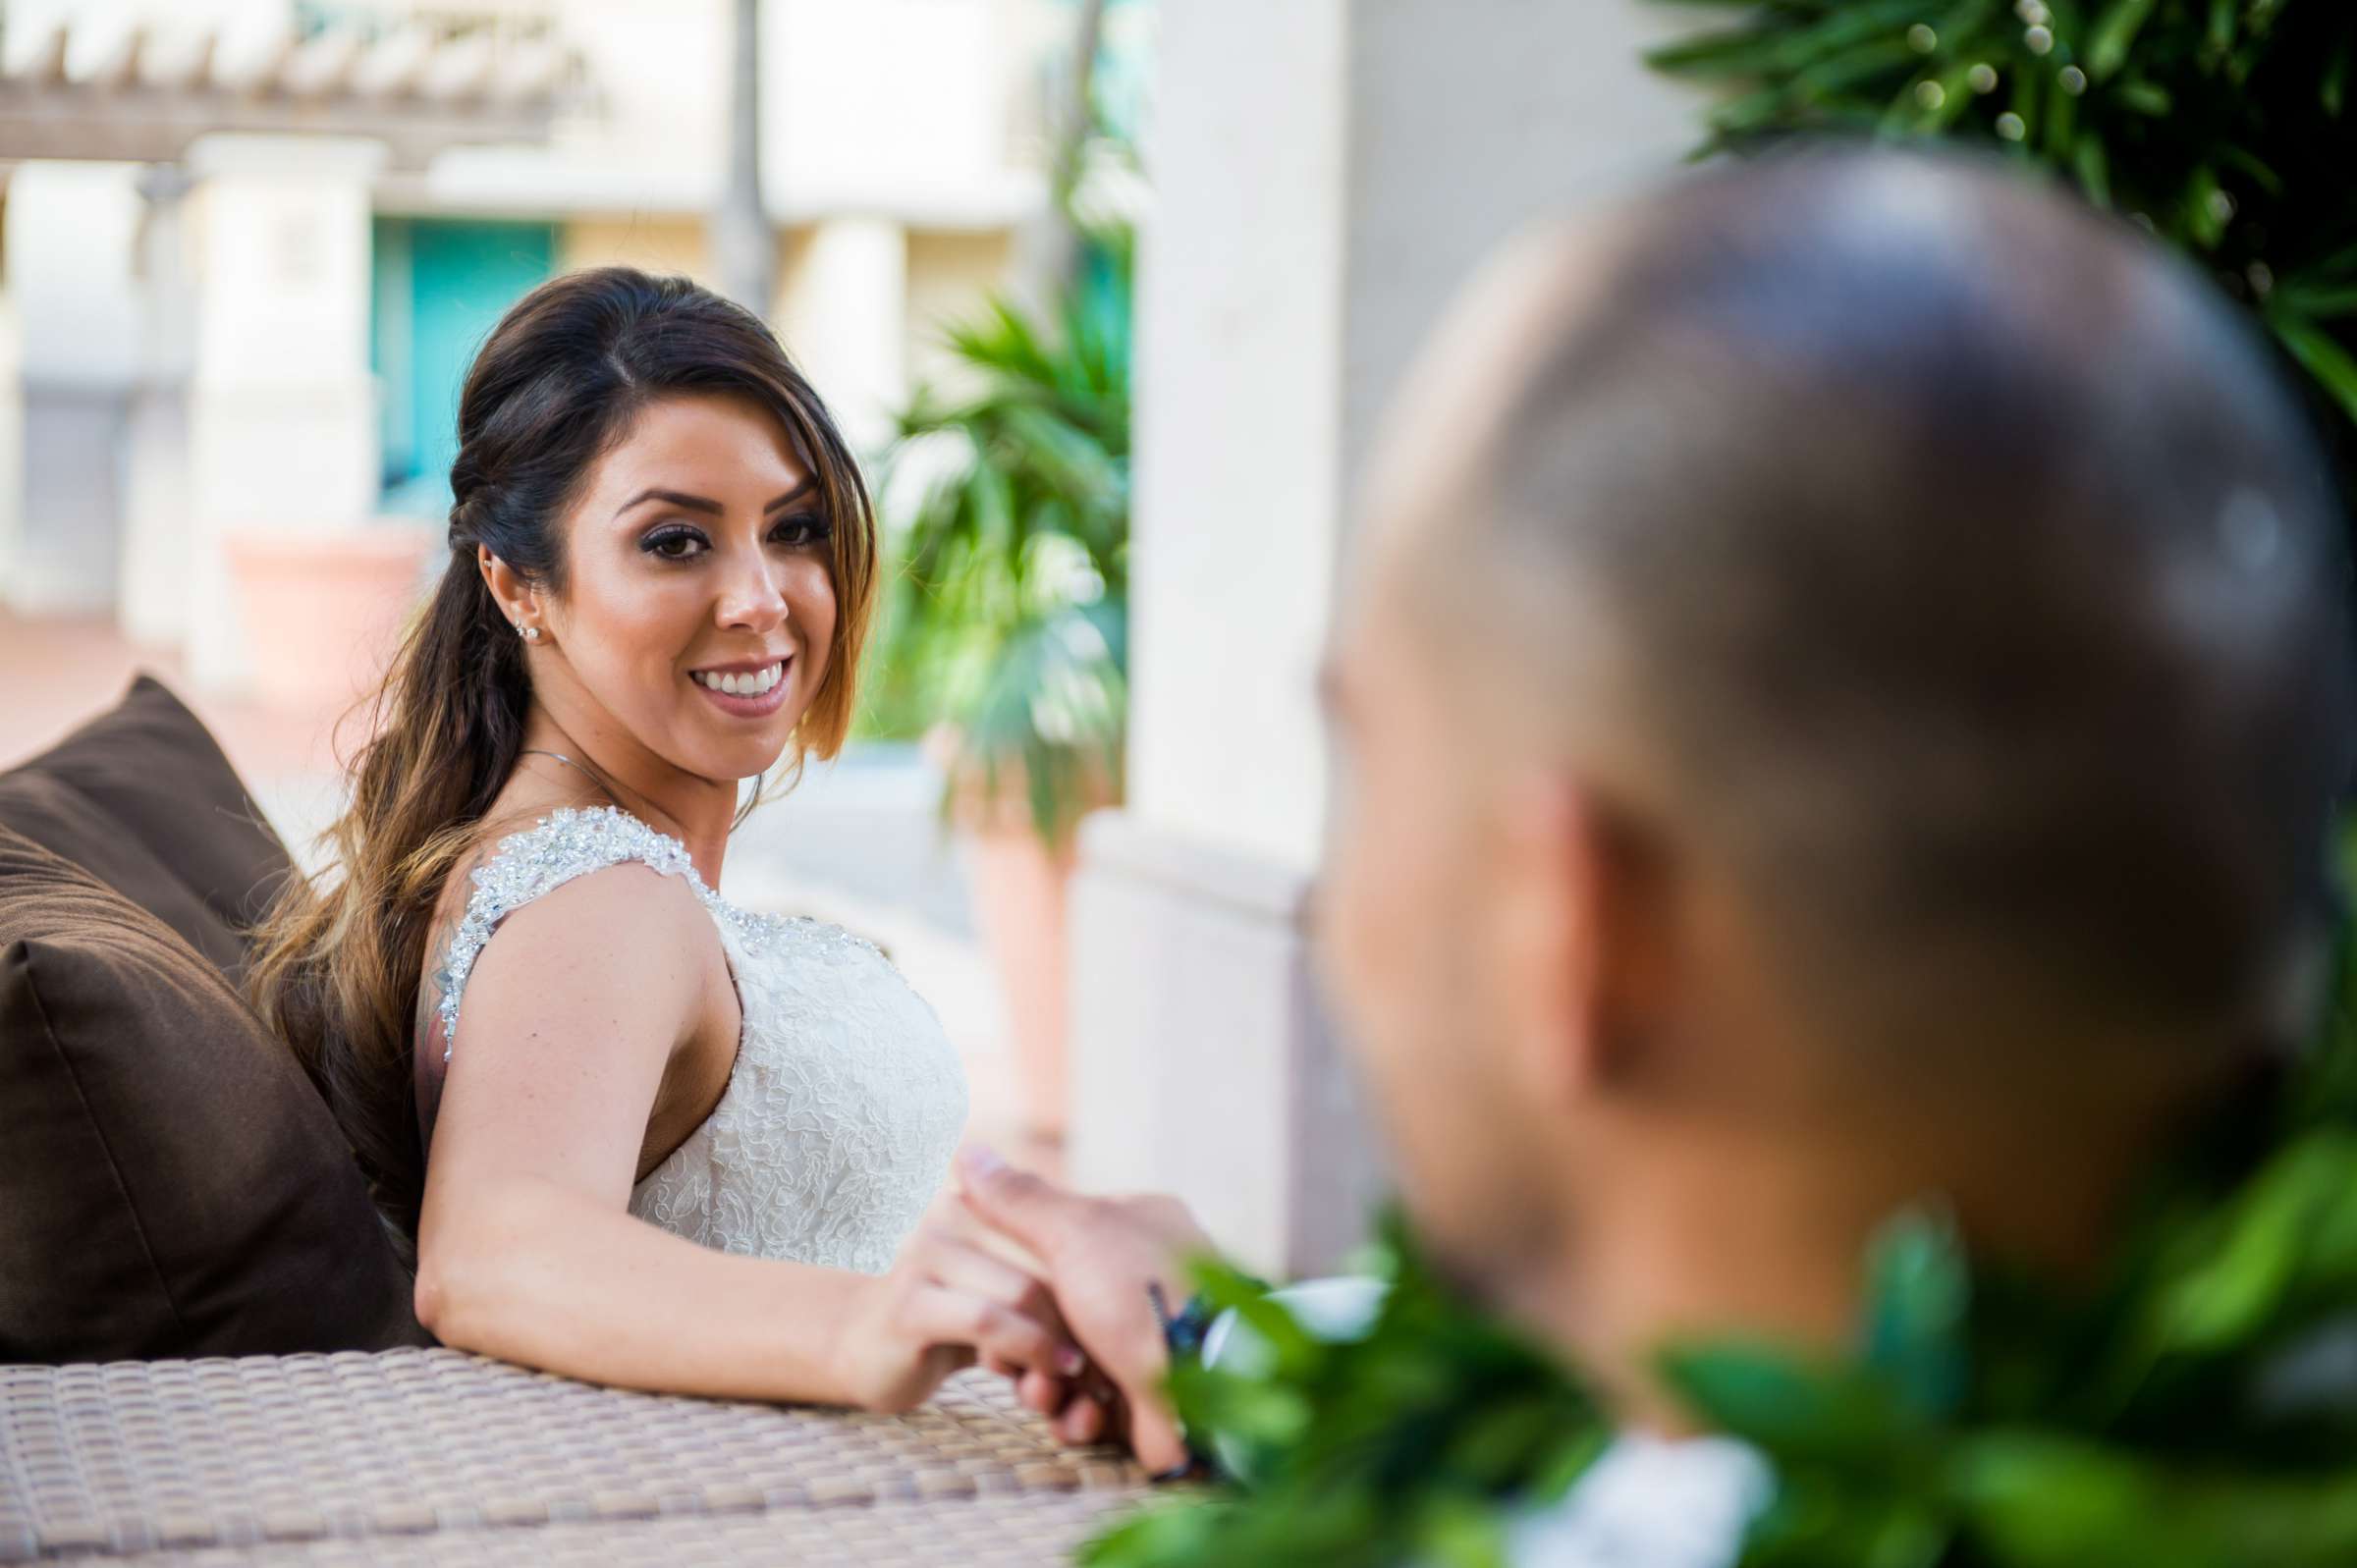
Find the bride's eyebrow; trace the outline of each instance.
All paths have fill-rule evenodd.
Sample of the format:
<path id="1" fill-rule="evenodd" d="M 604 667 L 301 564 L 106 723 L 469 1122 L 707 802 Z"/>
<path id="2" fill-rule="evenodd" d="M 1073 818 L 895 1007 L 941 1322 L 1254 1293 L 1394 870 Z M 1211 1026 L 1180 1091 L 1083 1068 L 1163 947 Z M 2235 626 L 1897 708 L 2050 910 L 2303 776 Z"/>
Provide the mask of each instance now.
<path id="1" fill-rule="evenodd" d="M 766 504 L 763 510 L 764 515 L 787 506 L 811 492 L 815 487 L 815 476 L 806 476 L 803 480 L 788 492 L 777 497 Z"/>
<path id="2" fill-rule="evenodd" d="M 725 508 L 716 500 L 660 488 L 648 488 L 617 509 L 616 517 L 649 501 L 658 501 L 684 509 L 717 516 L 723 514 Z M 815 483 L 814 477 L 806 477 L 793 489 L 769 501 L 762 510 L 764 515 L 791 504 L 812 490 Z"/>
<path id="3" fill-rule="evenodd" d="M 617 510 L 616 517 L 648 501 L 659 501 L 684 509 L 718 516 L 723 514 L 724 509 L 718 501 L 658 488 L 649 488 L 631 499 Z"/>

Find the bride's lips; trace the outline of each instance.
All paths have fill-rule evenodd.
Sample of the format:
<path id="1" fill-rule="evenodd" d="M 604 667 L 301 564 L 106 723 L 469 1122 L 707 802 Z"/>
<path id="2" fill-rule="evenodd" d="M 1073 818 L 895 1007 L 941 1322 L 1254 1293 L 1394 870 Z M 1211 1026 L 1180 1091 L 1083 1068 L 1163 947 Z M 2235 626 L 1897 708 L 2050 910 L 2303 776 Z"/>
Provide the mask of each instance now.
<path id="1" fill-rule="evenodd" d="M 716 690 L 695 678 L 692 672 L 688 676 L 690 686 L 724 713 L 736 718 L 758 719 L 774 715 L 784 705 L 794 675 L 795 659 L 790 654 L 777 661 L 781 676 L 768 690 L 754 695 L 735 694 Z M 725 673 L 743 674 L 733 668 Z"/>

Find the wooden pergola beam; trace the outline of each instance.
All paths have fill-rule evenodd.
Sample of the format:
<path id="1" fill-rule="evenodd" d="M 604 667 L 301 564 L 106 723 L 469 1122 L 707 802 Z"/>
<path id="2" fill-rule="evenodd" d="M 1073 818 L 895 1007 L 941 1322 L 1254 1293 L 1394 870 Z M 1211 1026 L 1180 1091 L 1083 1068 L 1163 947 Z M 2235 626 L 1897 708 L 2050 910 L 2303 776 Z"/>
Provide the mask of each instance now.
<path id="1" fill-rule="evenodd" d="M 580 57 L 538 30 L 504 34 L 493 27 L 469 27 L 441 35 L 416 26 L 380 34 L 337 27 L 300 38 L 291 30 L 228 60 L 212 32 L 166 60 L 141 26 L 104 39 L 94 61 L 75 57 L 73 28 L 61 24 L 42 36 L 11 40 L 0 65 L 0 164 L 34 159 L 174 162 L 208 132 L 375 138 L 385 144 L 394 170 L 419 171 L 439 152 L 454 145 L 545 140 L 558 110 L 580 86 Z"/>
<path id="2" fill-rule="evenodd" d="M 0 160 L 96 160 L 161 163 L 179 161 L 192 142 L 206 134 L 323 135 L 375 138 L 388 145 L 390 167 L 417 171 L 445 148 L 471 143 L 540 141 L 547 137 L 556 108 L 552 100 L 516 102 L 485 98 L 438 101 L 340 96 L 301 98 L 209 90 L 114 91 L 14 79 L 0 81 Z"/>

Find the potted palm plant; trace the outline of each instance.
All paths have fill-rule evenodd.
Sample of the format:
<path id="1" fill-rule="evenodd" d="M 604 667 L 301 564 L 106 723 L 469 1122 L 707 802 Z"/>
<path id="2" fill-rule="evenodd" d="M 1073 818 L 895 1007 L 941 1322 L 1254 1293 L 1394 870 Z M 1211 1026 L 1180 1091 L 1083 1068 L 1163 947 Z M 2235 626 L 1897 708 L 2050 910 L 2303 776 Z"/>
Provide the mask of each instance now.
<path id="1" fill-rule="evenodd" d="M 1084 265 L 1036 311 L 1004 297 L 946 336 L 957 371 L 953 388 L 921 386 L 903 414 L 885 467 L 888 511 L 912 490 L 915 499 L 894 530 L 896 565 L 885 593 L 879 705 L 939 716 L 928 741 L 945 774 L 944 815 L 965 842 L 979 923 L 1005 990 L 1028 1133 L 1053 1141 L 1064 1126 L 1066 896 L 1079 818 L 1120 798 L 1124 732 L 1129 489 L 1129 238 L 1119 231 L 1088 236 Z"/>

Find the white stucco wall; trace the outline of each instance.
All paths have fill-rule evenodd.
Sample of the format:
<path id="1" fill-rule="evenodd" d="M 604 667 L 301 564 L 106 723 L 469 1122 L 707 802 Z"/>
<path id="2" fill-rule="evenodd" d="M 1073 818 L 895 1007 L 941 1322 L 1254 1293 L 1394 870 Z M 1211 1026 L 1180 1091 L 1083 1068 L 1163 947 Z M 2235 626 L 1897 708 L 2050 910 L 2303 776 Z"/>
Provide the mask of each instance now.
<path id="1" fill-rule="evenodd" d="M 1697 96 L 1644 67 L 1645 48 L 1725 16 L 1642 0 L 1453 0 L 1446 4 L 1376 0 L 1351 8 L 1346 311 L 1349 327 L 1343 370 L 1343 444 L 1345 519 L 1385 402 L 1445 302 L 1501 241 L 1536 219 L 1575 215 L 1671 174 L 1700 137 Z"/>
<path id="2" fill-rule="evenodd" d="M 141 358 L 137 285 L 133 275 L 134 240 L 142 207 L 135 187 L 136 166 L 98 163 L 33 163 L 20 166 L 8 181 L 5 248 L 11 288 L 24 311 L 21 363 L 27 377 L 120 387 L 137 374 Z"/>
<path id="3" fill-rule="evenodd" d="M 794 224 L 836 216 L 882 215 L 930 228 L 1001 227 L 1026 212 L 1043 191 L 1012 105 L 1029 85 L 1031 36 L 1009 0 L 764 0 L 761 19 L 763 189 L 772 217 Z M 564 215 L 700 212 L 716 204 L 726 179 L 734 10 L 727 0 L 547 0 L 562 36 L 581 53 L 594 95 L 559 120 L 549 145 L 458 147 L 440 155 L 423 177 L 396 177 L 384 189 L 389 204 L 407 210 Z"/>
<path id="4" fill-rule="evenodd" d="M 795 236 L 785 254 L 772 320 L 790 354 L 820 391 L 855 451 L 872 452 L 890 438 L 893 414 L 906 395 L 907 283 L 908 250 L 905 231 L 897 223 L 881 218 L 848 217 L 828 220 Z"/>
<path id="5" fill-rule="evenodd" d="M 11 604 L 12 560 L 17 556 L 25 510 L 24 418 L 23 384 L 17 368 L 20 355 L 21 325 L 14 294 L 0 285 L 0 605 Z"/>
<path id="6" fill-rule="evenodd" d="M 5 254 L 18 325 L 11 453 L 0 453 L 0 478 L 15 494 L 0 519 L 0 604 L 27 613 L 87 613 L 112 602 L 121 545 L 117 516 L 125 412 L 140 363 L 138 294 L 133 271 L 134 242 L 141 210 L 131 165 L 27 163 L 15 170 L 10 182 L 0 254 Z"/>
<path id="7" fill-rule="evenodd" d="M 189 422 L 192 617 L 186 628 L 191 676 L 212 690 L 240 689 L 253 678 L 249 630 L 228 563 L 231 540 L 246 534 L 330 534 L 365 523 L 379 494 L 375 389 L 366 367 L 371 276 L 369 184 L 382 155 L 373 143 L 326 137 L 213 136 L 196 143 L 189 163 L 200 182 L 190 199 L 195 327 Z"/>
<path id="8" fill-rule="evenodd" d="M 1157 195 L 1143 235 L 1138 285 L 1131 810 L 1154 828 L 1305 871 L 1315 857 L 1324 786 L 1321 737 L 1309 691 L 1325 620 L 1337 523 L 1344 226 L 1345 0 L 1185 0 L 1162 17 L 1160 115 L 1149 156 Z"/>
<path id="9" fill-rule="evenodd" d="M 1696 136 L 1695 99 L 1643 67 L 1643 48 L 1695 23 L 1695 14 L 1630 0 L 1190 0 L 1162 14 L 1159 122 L 1148 157 L 1157 192 L 1140 274 L 1133 811 L 1155 827 L 1302 870 L 1314 864 L 1324 812 L 1323 737 L 1309 694 L 1339 551 L 1381 406 L 1448 297 L 1500 240 L 1539 215 L 1574 213 L 1673 170 Z"/>
<path id="10" fill-rule="evenodd" d="M 1020 67 L 996 7 L 986 0 L 768 0 L 764 13 L 764 178 L 771 209 L 786 212 L 886 210 L 945 213 L 1000 190 L 1015 161 L 1005 95 L 1011 72 Z"/>

